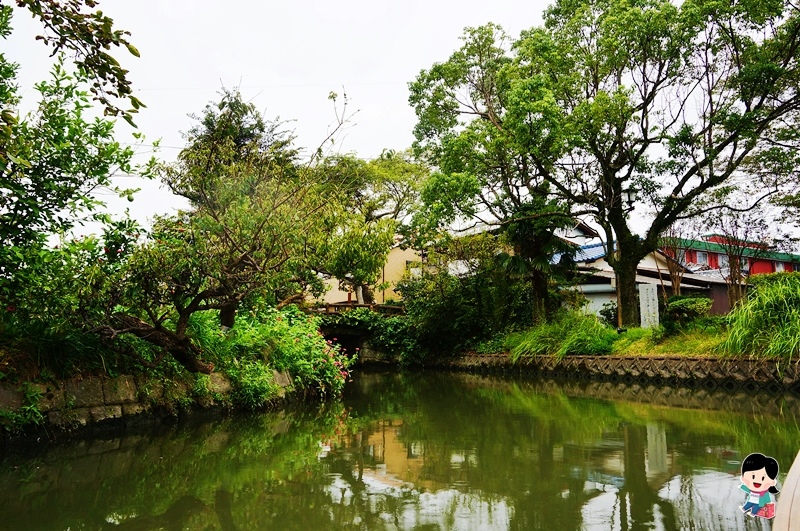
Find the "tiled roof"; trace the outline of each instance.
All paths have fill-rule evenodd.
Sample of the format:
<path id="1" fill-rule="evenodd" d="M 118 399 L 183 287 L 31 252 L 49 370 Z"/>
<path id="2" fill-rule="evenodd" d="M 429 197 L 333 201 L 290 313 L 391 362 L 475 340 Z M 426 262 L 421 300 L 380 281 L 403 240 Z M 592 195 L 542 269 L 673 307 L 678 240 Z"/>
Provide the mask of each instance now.
<path id="1" fill-rule="evenodd" d="M 575 262 L 591 262 L 606 256 L 606 247 L 604 243 L 596 243 L 579 247 L 574 258 Z"/>
<path id="2" fill-rule="evenodd" d="M 582 246 L 576 248 L 573 260 L 576 263 L 592 262 L 606 255 L 606 249 L 604 243 L 601 242 Z M 564 253 L 557 253 L 551 258 L 551 263 L 559 263 Z"/>

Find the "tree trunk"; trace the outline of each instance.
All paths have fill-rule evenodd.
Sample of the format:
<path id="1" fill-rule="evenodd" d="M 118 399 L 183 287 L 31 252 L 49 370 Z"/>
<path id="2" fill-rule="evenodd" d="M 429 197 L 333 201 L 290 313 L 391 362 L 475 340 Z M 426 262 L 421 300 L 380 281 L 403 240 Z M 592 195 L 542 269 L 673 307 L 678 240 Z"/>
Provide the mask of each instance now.
<path id="1" fill-rule="evenodd" d="M 154 345 L 164 349 L 189 372 L 209 374 L 213 371 L 214 367 L 213 363 L 209 363 L 202 360 L 200 352 L 188 337 L 181 337 L 176 333 L 163 329 L 158 329 L 136 317 L 118 313 L 114 315 L 114 320 L 120 325 L 120 329 L 132 334 Z"/>
<path id="2" fill-rule="evenodd" d="M 364 304 L 363 287 L 363 286 L 359 284 L 355 286 L 355 292 L 358 304 Z"/>
<path id="3" fill-rule="evenodd" d="M 635 256 L 620 256 L 615 267 L 615 271 L 617 278 L 617 302 L 619 326 L 624 327 L 634 327 L 639 326 L 638 306 L 637 301 L 636 272 L 639 261 Z"/>
<path id="4" fill-rule="evenodd" d="M 538 324 L 546 322 L 549 296 L 548 287 L 548 278 L 546 274 L 538 271 L 534 271 L 530 278 L 534 296 L 532 314 L 533 324 Z"/>
<path id="5" fill-rule="evenodd" d="M 236 305 L 232 305 L 221 308 L 219 312 L 219 316 L 220 326 L 229 329 L 234 327 L 235 321 L 235 317 L 237 308 Z"/>

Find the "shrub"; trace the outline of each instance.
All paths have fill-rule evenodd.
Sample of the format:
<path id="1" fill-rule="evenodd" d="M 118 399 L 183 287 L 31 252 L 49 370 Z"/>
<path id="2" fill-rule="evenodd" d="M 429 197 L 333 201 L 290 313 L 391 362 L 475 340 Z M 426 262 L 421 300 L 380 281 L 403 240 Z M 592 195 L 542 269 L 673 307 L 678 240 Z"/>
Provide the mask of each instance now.
<path id="1" fill-rule="evenodd" d="M 594 355 L 610 353 L 617 335 L 615 331 L 604 326 L 595 316 L 582 314 L 578 312 L 566 312 L 552 322 L 537 326 L 523 333 L 518 343 L 512 350 L 512 359 L 517 360 L 520 356 L 553 355 L 560 359 L 568 355 Z"/>
<path id="2" fill-rule="evenodd" d="M 266 405 L 269 399 L 277 395 L 278 387 L 274 382 L 272 370 L 264 363 L 253 360 L 246 360 L 229 369 L 228 373 L 231 377 L 235 388 L 233 399 L 236 404 L 251 409 L 257 409 Z"/>
<path id="3" fill-rule="evenodd" d="M 320 317 L 304 314 L 294 305 L 279 311 L 271 307 L 263 307 L 238 316 L 234 327 L 225 334 L 219 328 L 215 312 L 200 312 L 192 318 L 192 337 L 202 348 L 206 357 L 237 381 L 242 382 L 247 389 L 242 397 L 245 403 L 257 402 L 262 393 L 267 391 L 267 381 L 272 382 L 272 369 L 289 371 L 298 388 L 324 396 L 340 394 L 349 375 L 349 368 L 355 360 L 342 355 L 338 347 L 325 339 L 319 332 Z M 263 365 L 266 376 L 262 377 L 259 369 L 253 368 L 253 364 Z"/>
<path id="4" fill-rule="evenodd" d="M 710 298 L 696 297 L 672 297 L 668 303 L 665 311 L 669 319 L 683 325 L 706 315 L 714 302 Z"/>
<path id="5" fill-rule="evenodd" d="M 654 332 L 653 338 L 656 343 L 677 333 L 680 329 L 692 326 L 701 319 L 705 318 L 713 303 L 710 298 L 695 296 L 675 296 L 670 297 L 662 313 L 661 325 L 658 332 Z"/>
<path id="6" fill-rule="evenodd" d="M 614 327 L 618 327 L 618 321 L 617 304 L 614 302 L 608 302 L 603 304 L 601 308 L 598 312 L 604 323 L 609 326 Z"/>
<path id="7" fill-rule="evenodd" d="M 800 275 L 793 274 L 762 275 L 767 278 L 759 281 L 754 289 L 748 294 L 748 298 L 729 315 L 729 334 L 722 347 L 725 352 L 736 355 L 756 355 L 783 358 L 789 361 L 800 355 Z"/>

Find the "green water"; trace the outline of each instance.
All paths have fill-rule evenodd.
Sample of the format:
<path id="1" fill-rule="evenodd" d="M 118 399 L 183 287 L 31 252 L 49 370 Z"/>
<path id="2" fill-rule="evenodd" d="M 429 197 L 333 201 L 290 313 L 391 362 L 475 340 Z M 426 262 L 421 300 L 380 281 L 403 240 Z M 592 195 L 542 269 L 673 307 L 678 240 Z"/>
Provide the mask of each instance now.
<path id="1" fill-rule="evenodd" d="M 648 405 L 632 401 L 600 399 L 563 389 L 553 382 L 517 381 L 436 373 L 432 374 L 357 374 L 341 403 L 276 414 L 242 415 L 200 423 L 152 429 L 56 446 L 28 448 L 24 456 L 7 450 L 0 465 L 0 529 L 33 530 L 125 529 L 130 530 L 392 529 L 449 530 L 539 529 L 546 530 L 702 530 L 769 529 L 769 521 L 745 519 L 737 508 L 745 499 L 738 488 L 738 467 L 743 456 L 755 450 L 775 457 L 782 467 L 781 480 L 800 447 L 798 419 L 776 406 L 772 415 L 725 411 L 726 397 L 716 392 L 708 410 Z"/>

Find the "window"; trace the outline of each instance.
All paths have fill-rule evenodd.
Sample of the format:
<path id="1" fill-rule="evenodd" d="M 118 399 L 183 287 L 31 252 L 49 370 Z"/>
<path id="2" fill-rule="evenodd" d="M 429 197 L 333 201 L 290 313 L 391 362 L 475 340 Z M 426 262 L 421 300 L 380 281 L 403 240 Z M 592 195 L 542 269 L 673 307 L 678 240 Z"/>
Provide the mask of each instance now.
<path id="1" fill-rule="evenodd" d="M 719 268 L 724 268 L 728 267 L 729 263 L 729 258 L 727 254 L 719 254 L 718 256 L 718 260 Z"/>
<path id="2" fill-rule="evenodd" d="M 699 264 L 708 264 L 708 253 L 703 251 L 697 251 L 697 258 L 696 263 Z"/>
<path id="3" fill-rule="evenodd" d="M 784 263 L 782 262 L 774 262 L 774 266 L 775 272 L 784 272 Z"/>
<path id="4" fill-rule="evenodd" d="M 800 263 L 794 263 L 792 264 L 793 268 L 793 271 L 798 272 L 800 272 Z"/>

